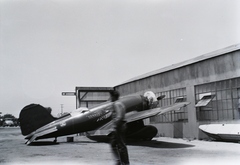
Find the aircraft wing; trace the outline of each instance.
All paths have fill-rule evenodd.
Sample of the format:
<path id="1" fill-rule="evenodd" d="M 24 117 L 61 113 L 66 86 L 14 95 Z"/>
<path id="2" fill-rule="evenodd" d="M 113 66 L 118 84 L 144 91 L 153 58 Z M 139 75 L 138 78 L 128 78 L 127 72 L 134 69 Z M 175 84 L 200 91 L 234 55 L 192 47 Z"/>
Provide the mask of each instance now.
<path id="1" fill-rule="evenodd" d="M 153 109 L 141 111 L 139 112 L 130 113 L 129 116 L 127 113 L 126 117 L 127 123 L 133 122 L 136 121 L 145 119 L 156 115 L 160 115 L 168 112 L 174 111 L 178 111 L 183 107 L 184 107 L 191 103 L 189 102 L 183 102 L 179 103 L 176 103 L 172 105 L 164 107 L 158 107 Z"/>
<path id="2" fill-rule="evenodd" d="M 160 107 L 148 110 L 140 111 L 135 111 L 127 113 L 125 118 L 126 118 L 127 123 L 135 122 L 136 121 L 145 119 L 156 115 L 160 115 L 169 112 L 174 111 L 178 111 L 183 107 L 184 107 L 191 103 L 189 102 L 181 102 L 168 106 L 164 107 Z M 93 136 L 97 136 L 108 135 L 109 133 L 109 131 L 112 127 L 112 121 L 109 122 L 95 131 L 93 132 L 88 132 L 88 137 L 90 134 L 93 138 Z"/>

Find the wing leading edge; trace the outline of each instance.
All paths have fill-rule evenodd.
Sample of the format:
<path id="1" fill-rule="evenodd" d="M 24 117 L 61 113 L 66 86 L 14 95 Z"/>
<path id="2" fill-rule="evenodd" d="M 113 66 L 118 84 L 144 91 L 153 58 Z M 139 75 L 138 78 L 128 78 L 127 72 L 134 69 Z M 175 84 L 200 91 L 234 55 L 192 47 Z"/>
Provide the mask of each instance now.
<path id="1" fill-rule="evenodd" d="M 159 115 L 169 112 L 174 111 L 178 111 L 183 107 L 184 107 L 191 103 L 189 102 L 183 102 L 179 103 L 176 103 L 170 106 L 164 107 L 160 107 L 148 110 L 137 112 L 134 113 L 126 116 L 127 123 L 133 122 L 136 121 L 141 120 L 158 115 Z"/>

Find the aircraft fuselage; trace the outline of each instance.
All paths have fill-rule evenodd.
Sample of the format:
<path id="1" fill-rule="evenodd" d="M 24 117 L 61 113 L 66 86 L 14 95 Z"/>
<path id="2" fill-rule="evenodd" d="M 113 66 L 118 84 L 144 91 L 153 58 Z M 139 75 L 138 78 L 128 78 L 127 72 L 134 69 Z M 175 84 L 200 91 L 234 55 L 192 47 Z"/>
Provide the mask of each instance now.
<path id="1" fill-rule="evenodd" d="M 53 138 L 72 134 L 74 134 L 94 130 L 102 126 L 107 123 L 111 120 L 112 108 L 112 102 L 106 102 L 106 103 L 88 110 L 84 110 L 81 112 L 73 112 L 66 116 L 53 121 L 52 122 L 41 127 L 27 136 L 26 139 L 30 139 L 36 134 L 40 135 L 35 139 Z M 121 101 L 124 105 L 126 109 L 126 113 L 134 110 L 140 111 L 147 107 L 146 101 L 143 97 L 139 95 L 140 96 L 130 96 L 122 98 L 117 101 Z M 41 132 L 45 132 L 48 131 L 49 129 L 49 134 L 45 134 L 41 136 Z M 55 131 L 50 131 L 52 130 L 57 130 Z"/>

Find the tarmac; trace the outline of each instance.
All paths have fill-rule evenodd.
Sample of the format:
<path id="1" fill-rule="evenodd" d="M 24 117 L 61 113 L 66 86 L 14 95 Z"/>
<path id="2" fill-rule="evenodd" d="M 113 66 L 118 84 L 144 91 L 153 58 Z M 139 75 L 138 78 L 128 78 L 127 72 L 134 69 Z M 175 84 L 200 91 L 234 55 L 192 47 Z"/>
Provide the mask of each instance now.
<path id="1" fill-rule="evenodd" d="M 57 145 L 51 141 L 55 140 L 53 139 L 40 140 L 29 146 L 25 144 L 24 135 L 23 137 L 19 128 L 0 128 L 0 164 L 7 165 L 41 165 L 39 164 L 52 165 L 113 165 L 114 163 L 109 143 L 101 143 L 90 140 L 87 137 L 74 135 L 74 142 L 67 142 L 67 137 L 59 137 Z M 159 137 L 147 142 L 133 142 L 127 145 L 130 159 L 130 164 L 133 165 L 211 165 L 209 164 L 226 165 L 240 163 L 240 144 L 227 142 L 207 141 L 181 139 L 177 139 L 164 137 Z"/>

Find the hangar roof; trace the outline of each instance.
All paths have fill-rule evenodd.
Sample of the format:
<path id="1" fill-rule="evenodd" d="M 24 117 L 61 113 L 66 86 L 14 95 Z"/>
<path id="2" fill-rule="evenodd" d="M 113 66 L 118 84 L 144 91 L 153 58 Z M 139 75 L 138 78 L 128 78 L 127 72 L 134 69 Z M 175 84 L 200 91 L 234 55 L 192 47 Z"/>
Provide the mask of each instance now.
<path id="1" fill-rule="evenodd" d="M 179 63 L 174 64 L 160 69 L 150 72 L 147 73 L 133 78 L 126 81 L 118 85 L 117 86 L 129 83 L 130 82 L 136 81 L 142 79 L 158 74 L 172 70 L 182 67 L 192 64 L 202 61 L 219 56 L 223 55 L 230 52 L 236 51 L 240 49 L 240 44 L 235 44 L 237 45 L 234 45 L 218 50 L 202 55 L 189 60 L 184 61 Z"/>

